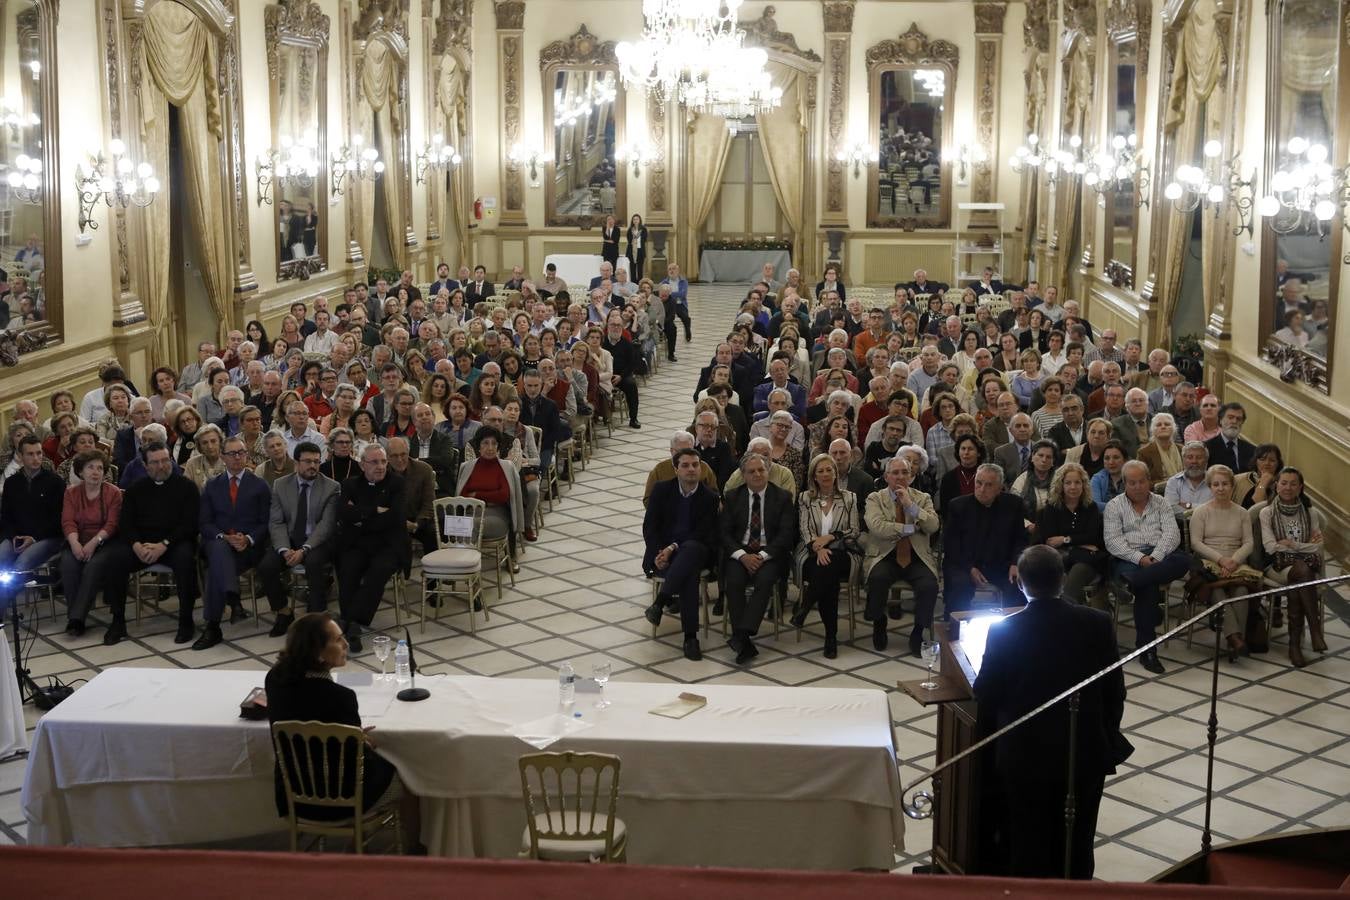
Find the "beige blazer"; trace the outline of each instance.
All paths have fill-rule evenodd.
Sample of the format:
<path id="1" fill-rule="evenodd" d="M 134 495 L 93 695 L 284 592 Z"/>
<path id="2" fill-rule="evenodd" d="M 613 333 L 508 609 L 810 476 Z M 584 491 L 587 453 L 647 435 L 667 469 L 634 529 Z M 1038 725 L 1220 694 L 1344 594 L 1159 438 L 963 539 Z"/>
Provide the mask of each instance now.
<path id="1" fill-rule="evenodd" d="M 895 507 L 889 489 L 883 488 L 871 494 L 867 499 L 864 519 L 868 530 L 864 533 L 862 541 L 865 553 L 864 564 L 864 578 L 882 557 L 892 554 L 900 537 L 899 523 L 895 522 Z M 919 511 L 911 541 L 913 551 L 936 576 L 938 572 L 930 543 L 930 536 L 939 530 L 941 522 L 935 511 L 931 498 L 926 494 L 911 487 L 909 491 Z"/>

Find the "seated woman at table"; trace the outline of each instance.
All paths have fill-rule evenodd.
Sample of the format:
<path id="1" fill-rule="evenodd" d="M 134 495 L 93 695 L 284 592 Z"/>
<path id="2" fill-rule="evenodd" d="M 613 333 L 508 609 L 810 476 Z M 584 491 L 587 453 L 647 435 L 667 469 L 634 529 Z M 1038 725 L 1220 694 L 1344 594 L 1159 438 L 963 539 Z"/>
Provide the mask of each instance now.
<path id="1" fill-rule="evenodd" d="M 347 665 L 348 643 L 337 623 L 326 613 L 318 612 L 299 616 L 287 630 L 285 645 L 265 679 L 269 725 L 281 721 L 317 722 L 364 728 L 366 748 L 364 763 L 363 798 L 367 811 L 386 809 L 398 803 L 405 852 L 426 851 L 417 844 L 420 834 L 419 798 L 404 788 L 393 765 L 376 752 L 374 726 L 362 727 L 356 692 L 333 681 L 332 670 Z M 300 805 L 295 812 L 304 819 L 339 820 L 350 817 L 350 811 L 339 807 L 319 807 Z M 274 770 L 276 803 L 279 815 L 285 817 L 289 811 L 280 760 Z M 343 784 L 347 784 L 351 773 L 344 773 Z M 354 756 L 345 757 L 353 765 Z"/>

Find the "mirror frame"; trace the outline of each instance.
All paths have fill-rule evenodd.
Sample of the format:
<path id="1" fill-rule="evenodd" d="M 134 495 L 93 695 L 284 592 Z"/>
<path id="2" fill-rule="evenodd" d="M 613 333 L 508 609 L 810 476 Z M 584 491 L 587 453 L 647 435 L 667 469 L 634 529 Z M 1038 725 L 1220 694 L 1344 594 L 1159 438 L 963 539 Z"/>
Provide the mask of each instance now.
<path id="1" fill-rule="evenodd" d="M 626 142 L 626 89 L 621 78 L 613 41 L 601 41 L 582 23 L 578 31 L 565 40 L 554 41 L 543 48 L 540 53 L 544 117 L 544 137 L 540 168 L 545 197 L 545 224 L 550 227 L 569 226 L 587 229 L 603 222 L 605 216 L 559 214 L 557 210 L 555 145 L 554 96 L 557 75 L 561 72 L 575 70 L 613 72 L 616 78 L 616 95 L 613 107 L 616 149 Z M 616 184 L 615 217 L 620 223 L 627 218 L 627 168 L 615 159 Z"/>
<path id="2" fill-rule="evenodd" d="M 941 204 L 935 219 L 922 219 L 911 216 L 881 215 L 879 198 L 879 165 L 868 165 L 867 184 L 867 224 L 869 228 L 941 229 L 950 228 L 953 190 L 952 157 L 957 151 L 954 140 L 955 89 L 959 66 L 959 50 L 955 44 L 942 39 L 932 40 L 914 23 L 897 39 L 886 39 L 866 50 L 869 92 L 868 111 L 868 139 L 870 148 L 879 148 L 880 126 L 881 79 L 885 72 L 942 69 L 946 75 L 940 154 Z"/>
<path id="3" fill-rule="evenodd" d="M 269 119 L 272 148 L 279 146 L 279 118 L 281 107 L 278 77 L 282 47 L 289 46 L 315 50 L 316 56 L 314 101 L 319 109 L 316 118 L 317 156 L 320 161 L 319 172 L 314 181 L 315 202 L 320 211 L 317 240 L 318 256 L 303 260 L 281 261 L 279 246 L 274 246 L 278 281 L 308 278 L 310 274 L 329 269 L 328 250 L 329 190 L 327 123 L 327 83 L 330 19 L 313 0 L 279 0 L 264 9 L 267 63 L 269 72 Z M 274 180 L 273 190 L 274 202 L 280 199 L 281 182 Z"/>
<path id="4" fill-rule="evenodd" d="M 1298 381 L 1329 395 L 1332 367 L 1336 351 L 1336 333 L 1342 265 L 1350 265 L 1350 253 L 1346 252 L 1344 210 L 1338 207 L 1337 214 L 1327 225 L 1330 260 L 1328 278 L 1329 315 L 1327 328 L 1329 336 L 1325 360 L 1275 338 L 1272 322 L 1276 304 L 1275 268 L 1278 257 L 1277 236 L 1270 219 L 1260 216 L 1261 242 L 1258 350 L 1263 358 L 1278 369 L 1281 379 L 1288 382 Z M 1265 138 L 1261 185 L 1268 184 L 1277 168 L 1280 154 L 1278 80 L 1283 50 L 1282 17 L 1288 0 L 1267 0 L 1267 60 Z M 1346 152 L 1344 141 L 1336 138 L 1350 133 L 1350 22 L 1333 13 L 1333 22 L 1338 23 L 1336 109 L 1330 126 L 1332 141 L 1330 160 L 1334 166 L 1343 165 Z"/>
<path id="5" fill-rule="evenodd" d="M 39 337 L 48 345 L 61 341 L 64 333 L 63 284 L 61 214 L 61 170 L 57 126 L 59 122 L 57 72 L 57 25 L 59 0 L 32 0 L 31 13 L 36 19 L 33 28 L 41 71 L 39 82 L 39 112 L 42 132 L 41 181 L 44 318 L 22 331 Z M 22 23 L 22 19 L 30 15 L 29 10 L 21 9 L 16 13 L 16 30 Z"/>
<path id="6" fill-rule="evenodd" d="M 1137 147 L 1142 147 L 1143 102 L 1146 96 L 1152 0 L 1113 0 L 1106 13 L 1107 47 L 1107 74 L 1109 98 L 1106 141 L 1113 140 L 1119 90 L 1118 72 L 1120 51 L 1123 44 L 1133 43 L 1135 51 L 1134 99 L 1135 103 L 1134 130 L 1139 139 Z M 1139 253 L 1139 233 L 1142 216 L 1140 200 L 1145 200 L 1140 189 L 1139 171 L 1136 171 L 1130 193 L 1130 201 L 1135 207 L 1130 235 L 1130 251 L 1128 260 L 1114 257 L 1115 239 L 1114 209 L 1120 192 L 1111 190 L 1105 211 L 1105 232 L 1103 242 L 1103 275 L 1114 284 L 1129 289 L 1136 288 L 1136 272 Z"/>

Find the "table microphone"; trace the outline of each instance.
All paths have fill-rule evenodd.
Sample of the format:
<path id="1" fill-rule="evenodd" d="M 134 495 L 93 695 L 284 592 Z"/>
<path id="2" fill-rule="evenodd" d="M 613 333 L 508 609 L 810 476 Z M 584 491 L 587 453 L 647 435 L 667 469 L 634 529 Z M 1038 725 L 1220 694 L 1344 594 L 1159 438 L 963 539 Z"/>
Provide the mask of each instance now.
<path id="1" fill-rule="evenodd" d="M 413 650 L 413 642 L 408 629 L 405 625 L 405 640 L 409 653 L 409 672 L 412 686 L 399 691 L 396 696 L 400 701 L 415 702 L 426 699 L 430 696 L 430 692 L 424 688 L 415 687 L 415 679 L 417 667 Z"/>

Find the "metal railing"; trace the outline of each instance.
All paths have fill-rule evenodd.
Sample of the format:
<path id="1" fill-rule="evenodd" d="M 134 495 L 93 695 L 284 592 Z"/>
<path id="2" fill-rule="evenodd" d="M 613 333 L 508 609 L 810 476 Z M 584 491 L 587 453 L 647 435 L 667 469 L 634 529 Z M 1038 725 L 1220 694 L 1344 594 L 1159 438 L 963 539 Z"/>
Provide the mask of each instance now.
<path id="1" fill-rule="evenodd" d="M 1072 853 L 1073 829 L 1076 813 L 1075 781 L 1077 721 L 1080 691 L 1168 640 L 1208 618 L 1215 636 L 1207 733 L 1208 756 L 1205 795 L 1204 823 L 1200 851 L 1208 853 L 1212 846 L 1211 822 L 1215 752 L 1218 728 L 1217 705 L 1219 662 L 1223 654 L 1222 611 L 1229 604 L 1282 596 L 1294 589 L 1321 588 L 1350 581 L 1350 573 L 1225 598 L 1184 620 L 1149 643 L 1135 649 L 1115 662 L 1061 692 L 1007 725 L 983 738 L 936 766 L 919 774 L 906 791 L 902 809 L 912 819 L 928 819 L 934 814 L 934 794 L 918 788 L 926 782 L 932 781 L 935 790 L 940 788 L 941 774 L 1061 702 L 1068 700 L 1069 720 L 1069 736 L 1065 817 L 1065 878 L 1069 877 Z"/>

